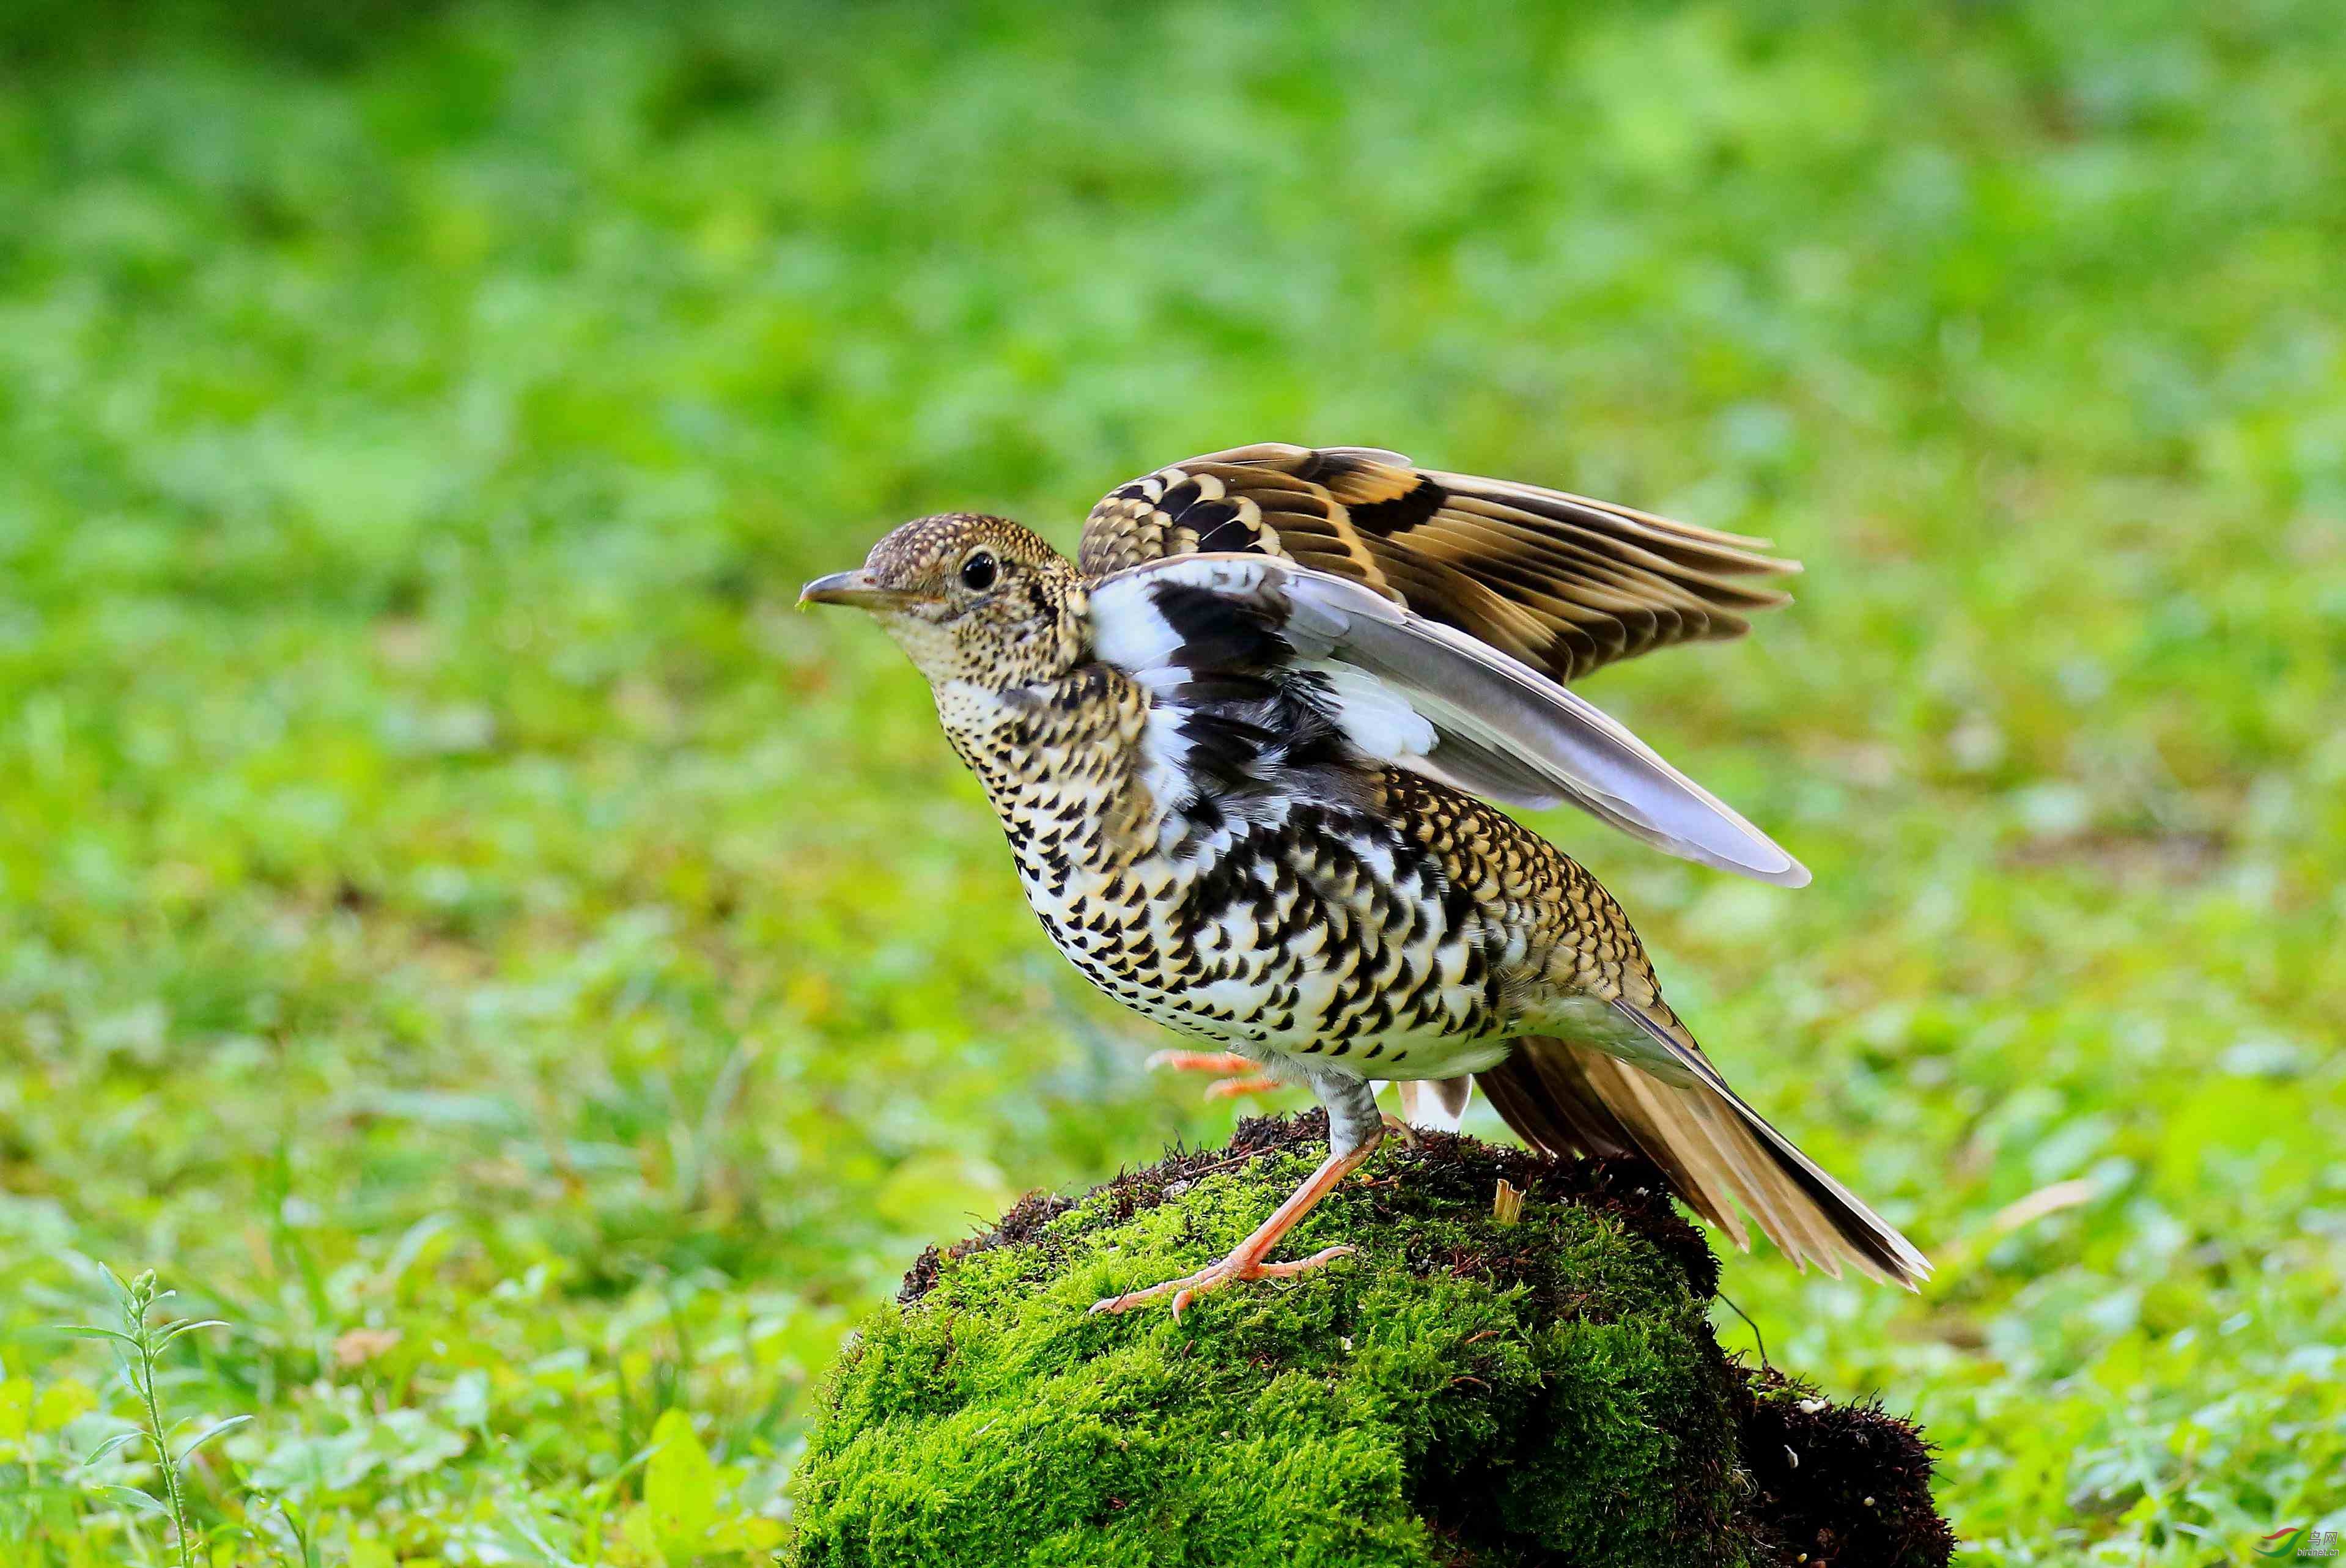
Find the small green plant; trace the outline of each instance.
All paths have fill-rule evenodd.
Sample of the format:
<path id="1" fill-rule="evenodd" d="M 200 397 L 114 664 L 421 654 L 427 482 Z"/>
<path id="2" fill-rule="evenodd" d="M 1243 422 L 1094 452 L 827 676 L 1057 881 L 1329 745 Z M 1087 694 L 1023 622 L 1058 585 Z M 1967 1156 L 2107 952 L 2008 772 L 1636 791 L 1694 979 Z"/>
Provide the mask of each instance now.
<path id="1" fill-rule="evenodd" d="M 93 1489 L 105 1496 L 171 1521 L 180 1568 L 193 1568 L 192 1534 L 180 1473 L 187 1461 L 204 1445 L 252 1418 L 248 1415 L 232 1416 L 211 1423 L 173 1452 L 171 1429 L 162 1420 L 157 1391 L 157 1369 L 162 1351 L 180 1337 L 202 1329 L 227 1326 L 219 1319 L 184 1320 L 159 1329 L 148 1321 L 152 1311 L 176 1293 L 158 1289 L 153 1270 L 144 1271 L 127 1286 L 108 1268 L 105 1275 L 118 1301 L 122 1328 L 71 1324 L 63 1331 L 77 1337 L 105 1339 L 114 1346 L 126 1383 L 138 1408 L 138 1423 L 100 1444 L 83 1463 L 87 1470 L 121 1449 L 142 1440 L 151 1448 L 162 1477 L 164 1497 L 159 1499 L 142 1488 L 117 1482 Z"/>

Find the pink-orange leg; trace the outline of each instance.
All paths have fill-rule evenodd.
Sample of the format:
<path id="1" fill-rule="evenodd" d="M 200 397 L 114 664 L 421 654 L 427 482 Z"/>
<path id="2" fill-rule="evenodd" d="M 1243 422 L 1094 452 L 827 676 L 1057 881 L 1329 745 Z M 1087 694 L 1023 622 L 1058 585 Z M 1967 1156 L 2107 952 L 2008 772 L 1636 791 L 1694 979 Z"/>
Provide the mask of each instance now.
<path id="1" fill-rule="evenodd" d="M 1374 1152 L 1383 1135 L 1381 1126 L 1359 1146 L 1345 1155 L 1331 1154 L 1263 1224 L 1221 1260 L 1190 1275 L 1094 1303 L 1093 1313 L 1119 1313 L 1170 1294 L 1175 1321 L 1198 1295 L 1238 1281 L 1290 1277 L 1352 1254 L 1355 1248 L 1342 1245 L 1327 1247 L 1304 1259 L 1277 1263 L 1264 1262 L 1265 1257 L 1293 1227 Z"/>
<path id="2" fill-rule="evenodd" d="M 1204 1097 L 1209 1100 L 1270 1092 L 1284 1086 L 1280 1080 L 1260 1072 L 1258 1063 L 1233 1053 L 1212 1053 L 1166 1049 L 1153 1054 L 1145 1063 L 1149 1068 L 1213 1073 L 1223 1076 L 1204 1089 Z"/>

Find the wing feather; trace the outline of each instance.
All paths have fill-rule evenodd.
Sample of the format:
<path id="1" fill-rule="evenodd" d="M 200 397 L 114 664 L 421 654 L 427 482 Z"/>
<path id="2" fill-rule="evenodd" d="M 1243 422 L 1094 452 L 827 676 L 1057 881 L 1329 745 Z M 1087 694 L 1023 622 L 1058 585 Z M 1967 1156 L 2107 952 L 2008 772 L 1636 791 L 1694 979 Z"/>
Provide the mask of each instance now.
<path id="1" fill-rule="evenodd" d="M 1096 654 L 1155 685 L 1184 684 L 1206 667 L 1227 665 L 1231 647 L 1305 675 L 1320 669 L 1339 725 L 1354 746 L 1372 758 L 1509 804 L 1542 809 L 1566 800 L 1627 833 L 1681 857 L 1784 886 L 1805 885 L 1807 870 L 1747 820 L 1678 771 L 1610 717 L 1524 662 L 1470 636 L 1411 613 L 1354 581 L 1263 555 L 1211 553 L 1131 567 L 1096 585 L 1091 596 Z M 1227 613 L 1209 637 L 1194 606 L 1243 613 L 1246 635 L 1232 636 Z M 1395 703 L 1423 722 L 1416 727 L 1393 721 Z"/>
<path id="2" fill-rule="evenodd" d="M 1083 529 L 1078 565 L 1096 579 L 1151 560 L 1191 553 L 1236 550 L 1273 555 L 1350 579 L 1511 655 L 1561 683 L 1615 661 L 1677 642 L 1741 636 L 1750 615 L 1789 602 L 1767 579 L 1799 570 L 1797 564 L 1765 555 L 1765 543 L 1533 484 L 1422 468 L 1385 449 L 1266 443 L 1190 458 L 1120 487 L 1096 505 Z"/>

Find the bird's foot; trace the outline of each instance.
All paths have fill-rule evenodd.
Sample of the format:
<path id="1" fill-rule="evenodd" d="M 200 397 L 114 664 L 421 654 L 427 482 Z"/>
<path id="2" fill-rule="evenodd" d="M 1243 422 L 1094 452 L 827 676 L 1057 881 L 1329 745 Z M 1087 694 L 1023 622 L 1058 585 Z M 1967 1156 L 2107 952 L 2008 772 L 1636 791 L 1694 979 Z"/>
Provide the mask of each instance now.
<path id="1" fill-rule="evenodd" d="M 1190 1275 L 1096 1301 L 1089 1310 L 1095 1314 L 1118 1314 L 1170 1295 L 1172 1314 L 1177 1323 L 1196 1297 L 1230 1284 L 1250 1280 L 1290 1278 L 1352 1254 L 1356 1249 L 1346 1244 L 1326 1247 L 1304 1259 L 1284 1262 L 1265 1262 L 1247 1257 L 1244 1247 L 1218 1262 Z"/>
<path id="2" fill-rule="evenodd" d="M 1257 1064 L 1250 1059 L 1234 1053 L 1204 1052 L 1178 1049 L 1167 1049 L 1155 1052 L 1146 1059 L 1145 1065 L 1151 1070 L 1197 1071 L 1228 1074 L 1250 1073 L 1256 1069 Z"/>
<path id="3" fill-rule="evenodd" d="M 1382 1125 L 1371 1123 L 1368 1135 L 1356 1145 L 1341 1153 L 1333 1151 L 1267 1219 L 1222 1260 L 1191 1275 L 1095 1302 L 1091 1312 L 1117 1314 L 1170 1294 L 1175 1320 L 1198 1295 L 1242 1280 L 1289 1278 L 1353 1253 L 1353 1247 L 1332 1246 L 1298 1261 L 1273 1263 L 1265 1261 L 1268 1254 L 1298 1222 L 1367 1160 L 1385 1135 Z"/>
<path id="4" fill-rule="evenodd" d="M 1206 1072 L 1223 1075 L 1204 1089 L 1204 1098 L 1211 1100 L 1271 1092 L 1283 1086 L 1280 1080 L 1261 1073 L 1257 1063 L 1235 1053 L 1207 1053 L 1174 1049 L 1156 1052 L 1148 1058 L 1145 1065 L 1153 1070 Z"/>

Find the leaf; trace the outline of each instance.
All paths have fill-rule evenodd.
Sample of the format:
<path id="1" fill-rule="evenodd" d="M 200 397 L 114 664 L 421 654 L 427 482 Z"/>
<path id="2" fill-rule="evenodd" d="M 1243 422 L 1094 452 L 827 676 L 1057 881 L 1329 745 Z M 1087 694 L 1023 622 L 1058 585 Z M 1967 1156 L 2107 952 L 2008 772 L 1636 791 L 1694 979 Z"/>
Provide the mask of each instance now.
<path id="1" fill-rule="evenodd" d="M 124 1445 L 146 1435 L 142 1429 L 135 1429 L 118 1433 L 101 1443 L 83 1462 L 85 1468 L 95 1465 Z"/>
<path id="2" fill-rule="evenodd" d="M 748 1514 L 735 1517 L 721 1523 L 715 1532 L 713 1544 L 719 1549 L 732 1552 L 770 1553 L 780 1547 L 789 1532 L 780 1521 L 761 1514 Z"/>
<path id="3" fill-rule="evenodd" d="M 623 1550 L 618 1561 L 627 1568 L 639 1568 L 661 1563 L 665 1558 L 653 1524 L 651 1512 L 647 1505 L 638 1503 L 627 1511 L 621 1517 L 619 1528 Z"/>
<path id="4" fill-rule="evenodd" d="M 118 1501 L 167 1518 L 170 1517 L 168 1510 L 164 1503 L 141 1489 L 126 1485 L 107 1484 L 91 1489 L 95 1494 Z"/>
<path id="5" fill-rule="evenodd" d="M 89 1325 L 65 1325 L 58 1328 L 57 1332 L 76 1338 L 109 1339 L 129 1347 L 134 1350 L 140 1349 L 140 1342 L 134 1337 L 117 1330 Z"/>
<path id="6" fill-rule="evenodd" d="M 33 1414 L 33 1397 L 32 1385 L 28 1378 L 15 1377 L 0 1381 L 0 1445 L 19 1445 L 26 1441 L 32 1429 Z"/>
<path id="7" fill-rule="evenodd" d="M 717 1513 L 718 1471 L 693 1431 L 688 1414 L 673 1406 L 659 1417 L 651 1433 L 655 1448 L 646 1470 L 644 1496 L 656 1538 L 668 1553 L 691 1550 L 704 1540 Z"/>
<path id="8" fill-rule="evenodd" d="M 229 1327 L 224 1320 L 210 1319 L 207 1320 L 191 1320 L 174 1325 L 155 1341 L 155 1349 L 158 1350 L 184 1334 L 198 1329 L 212 1327 Z"/>
<path id="9" fill-rule="evenodd" d="M 214 1422 L 183 1447 L 173 1462 L 183 1467 L 190 1456 L 206 1442 L 254 1419 L 249 1414 L 240 1414 Z"/>

